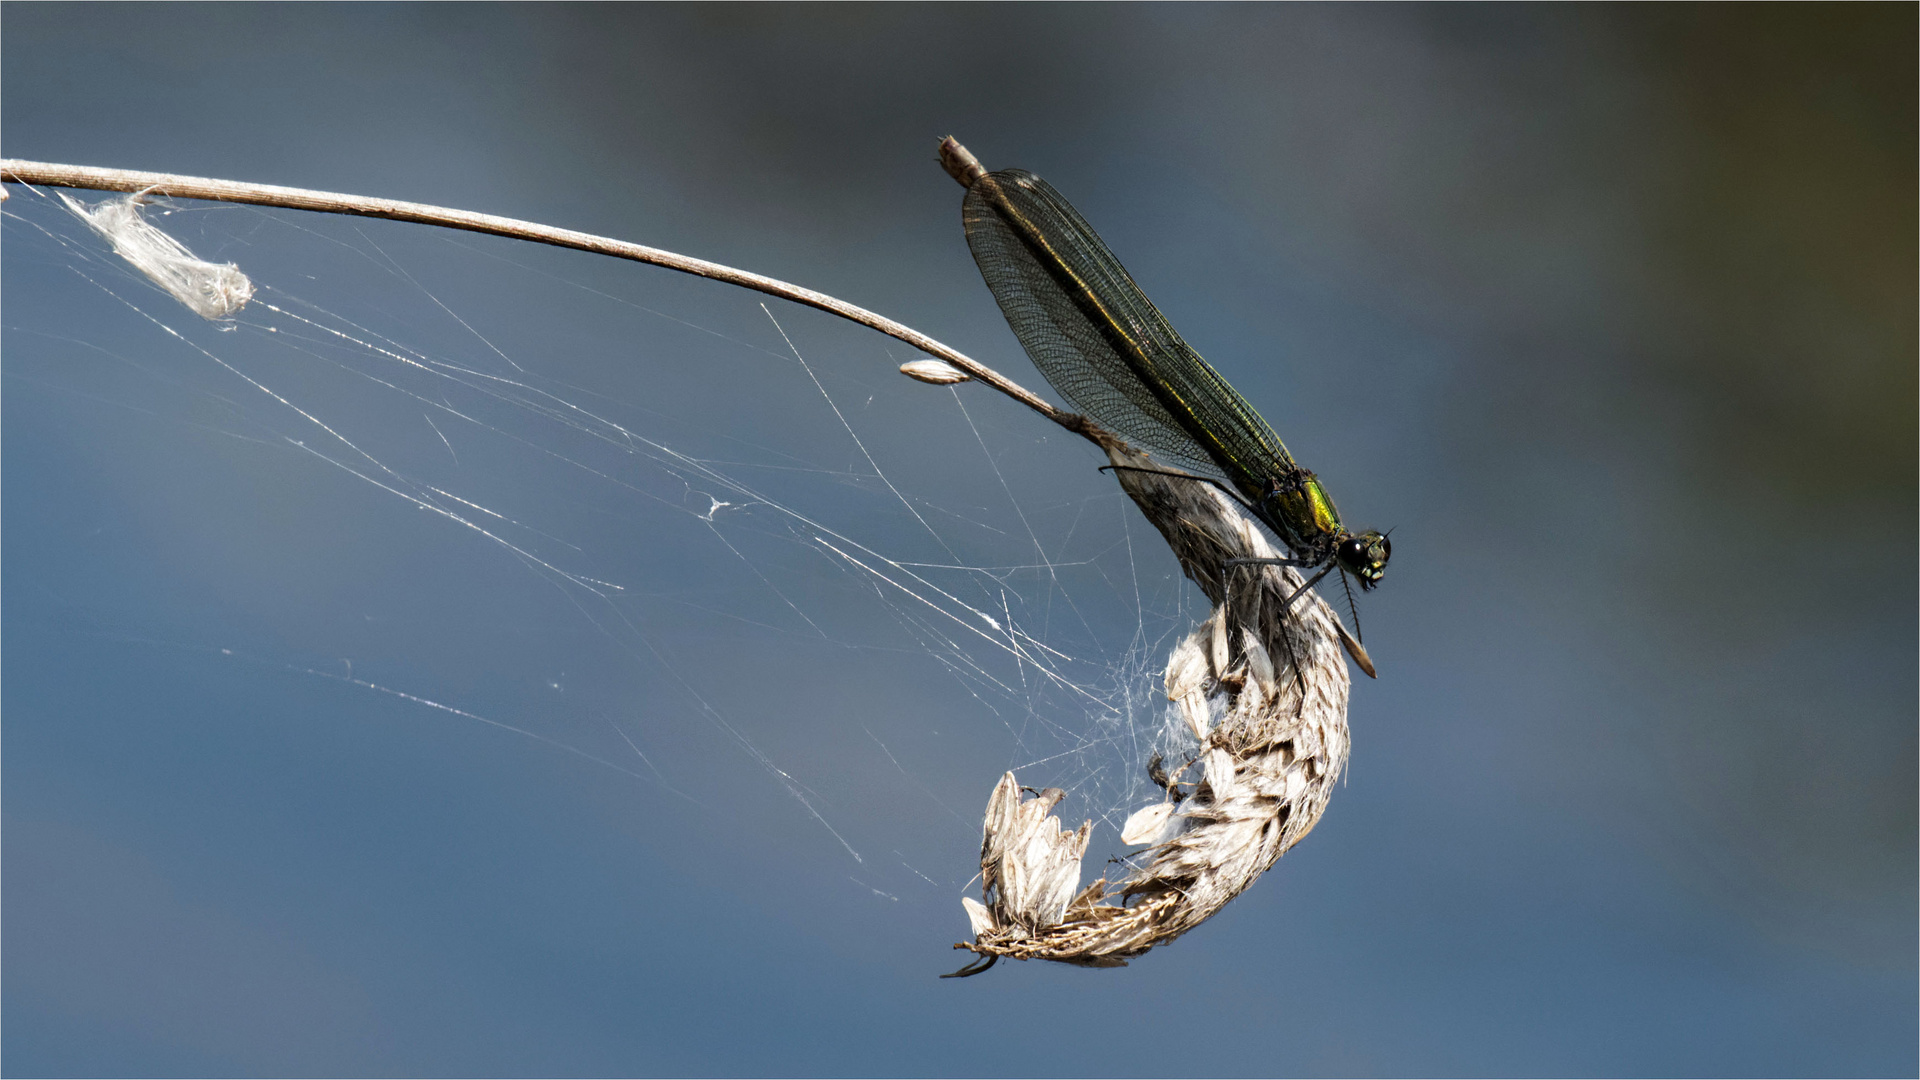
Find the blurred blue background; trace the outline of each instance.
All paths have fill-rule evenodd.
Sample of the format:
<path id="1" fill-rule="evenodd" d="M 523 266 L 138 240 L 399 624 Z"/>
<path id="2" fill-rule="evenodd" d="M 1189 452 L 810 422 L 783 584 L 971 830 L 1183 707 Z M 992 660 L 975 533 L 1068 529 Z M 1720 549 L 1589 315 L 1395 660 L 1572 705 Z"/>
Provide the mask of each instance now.
<path id="1" fill-rule="evenodd" d="M 910 349 L 822 315 L 658 269 L 416 227 L 194 204 L 155 219 L 205 256 L 238 262 L 264 289 L 231 332 L 201 322 L 121 267 L 55 203 L 12 186 L 4 232 L 4 1059 L 10 1075 L 1016 1074 L 1912 1075 L 1916 1070 L 1916 14 L 1913 7 L 158 6 L 4 5 L 4 155 L 247 180 L 433 202 L 626 238 L 788 279 L 898 318 L 1045 392 L 974 271 L 934 141 L 955 133 L 988 164 L 1043 174 L 1095 224 L 1162 309 L 1327 481 L 1351 524 L 1397 528 L 1393 571 L 1361 611 L 1381 679 L 1355 686 L 1351 775 L 1313 836 L 1209 925 L 1120 971 L 1017 964 L 951 983 L 984 799 L 1001 770 L 1074 787 L 1066 817 L 1125 811 L 1133 764 L 1078 693 L 1129 703 L 1199 600 L 1084 446 L 980 387 L 932 389 L 893 374 Z M 1071 656 L 1072 688 L 1018 685 L 1000 652 L 821 552 L 827 529 L 924 570 Z M 467 516 L 559 570 L 621 585 L 603 596 L 345 470 L 438 488 L 513 520 Z M 580 417 L 586 409 L 766 494 L 757 506 Z M 363 458 L 245 381 L 241 372 L 330 424 Z M 397 354 L 481 373 L 455 384 Z"/>

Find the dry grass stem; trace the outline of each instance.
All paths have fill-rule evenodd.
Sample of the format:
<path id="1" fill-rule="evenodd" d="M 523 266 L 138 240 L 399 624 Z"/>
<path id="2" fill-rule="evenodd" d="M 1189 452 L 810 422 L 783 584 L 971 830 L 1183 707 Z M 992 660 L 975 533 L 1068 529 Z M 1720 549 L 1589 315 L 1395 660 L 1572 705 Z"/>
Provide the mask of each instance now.
<path id="1" fill-rule="evenodd" d="M 906 325 L 831 296 L 773 278 L 660 249 L 528 221 L 405 201 L 238 181 L 119 169 L 6 159 L 0 161 L 0 180 L 33 185 L 142 193 L 157 196 L 223 201 L 403 221 L 490 234 L 623 258 L 744 287 L 822 310 L 887 334 L 949 364 L 1071 430 L 1089 435 L 1089 422 L 1077 414 L 1056 407 L 992 369 Z"/>

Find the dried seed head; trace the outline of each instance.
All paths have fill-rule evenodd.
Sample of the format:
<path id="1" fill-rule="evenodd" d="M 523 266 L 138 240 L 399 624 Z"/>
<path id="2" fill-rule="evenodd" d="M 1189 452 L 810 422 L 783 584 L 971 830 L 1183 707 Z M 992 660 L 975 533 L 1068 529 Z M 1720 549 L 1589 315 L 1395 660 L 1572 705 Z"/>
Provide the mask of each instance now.
<path id="1" fill-rule="evenodd" d="M 1128 877 L 1108 887 L 1103 878 L 1070 903 L 1090 825 L 1070 834 L 1046 815 L 1051 799 L 1023 801 L 1012 773 L 1003 777 L 989 801 L 981 865 L 988 903 L 966 902 L 976 940 L 960 945 L 984 958 L 1047 959 L 1087 966 L 1116 966 L 1197 926 L 1246 888 L 1316 824 L 1346 763 L 1348 677 L 1338 617 L 1312 592 L 1285 606 L 1302 579 L 1290 567 L 1227 565 L 1225 560 L 1272 558 L 1278 554 L 1252 522 L 1212 486 L 1149 471 L 1152 460 L 1122 447 L 1108 450 L 1122 486 L 1169 542 L 1185 571 L 1215 603 L 1214 613 L 1171 651 L 1165 689 L 1200 745 L 1199 786 L 1176 805 L 1164 796 L 1131 814 L 1121 832 L 1123 843 L 1151 845 Z"/>

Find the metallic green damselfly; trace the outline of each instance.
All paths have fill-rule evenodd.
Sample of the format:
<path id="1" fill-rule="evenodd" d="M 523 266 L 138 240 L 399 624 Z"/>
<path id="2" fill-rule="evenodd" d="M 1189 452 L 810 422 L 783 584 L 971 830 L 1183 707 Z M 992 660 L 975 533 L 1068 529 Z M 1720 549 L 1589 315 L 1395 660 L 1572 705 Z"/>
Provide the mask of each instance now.
<path id="1" fill-rule="evenodd" d="M 1390 541 L 1379 531 L 1352 532 L 1345 527 L 1332 500 L 1313 472 L 1299 466 L 1260 413 L 1179 336 L 1082 216 L 1044 180 L 1022 169 L 988 172 L 951 137 L 941 144 L 942 163 L 968 190 L 962 210 L 969 247 L 995 299 L 1030 358 L 1055 389 L 1093 420 L 1169 462 L 1219 482 L 1284 542 L 1294 558 L 1269 561 L 1318 570 L 1299 589 L 1303 592 L 1335 569 L 1357 580 L 1364 592 L 1378 586 L 1391 553 Z"/>

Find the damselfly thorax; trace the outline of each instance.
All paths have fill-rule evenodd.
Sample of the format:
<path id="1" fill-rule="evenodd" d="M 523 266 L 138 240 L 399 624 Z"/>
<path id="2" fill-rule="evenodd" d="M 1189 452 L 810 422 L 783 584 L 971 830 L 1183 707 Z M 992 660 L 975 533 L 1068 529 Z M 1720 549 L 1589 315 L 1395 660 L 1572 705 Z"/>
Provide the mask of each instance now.
<path id="1" fill-rule="evenodd" d="M 1295 465 L 1269 478 L 1266 490 L 1253 503 L 1256 513 L 1294 554 L 1299 562 L 1313 566 L 1335 565 L 1353 576 L 1365 591 L 1378 585 L 1391 552 L 1390 540 L 1383 534 L 1370 530 L 1357 534 L 1347 531 L 1329 494 L 1312 472 Z"/>

